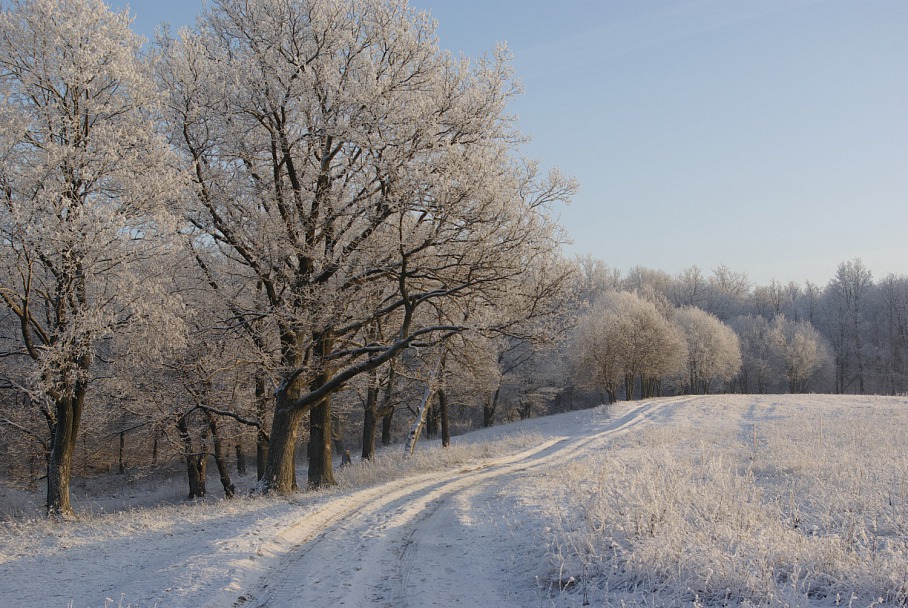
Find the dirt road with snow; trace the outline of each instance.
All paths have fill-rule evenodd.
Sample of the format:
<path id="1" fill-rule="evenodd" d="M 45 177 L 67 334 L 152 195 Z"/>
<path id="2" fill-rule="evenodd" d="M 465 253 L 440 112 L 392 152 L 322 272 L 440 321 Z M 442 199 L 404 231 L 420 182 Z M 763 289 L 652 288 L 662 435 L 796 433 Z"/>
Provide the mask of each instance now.
<path id="1" fill-rule="evenodd" d="M 285 498 L 242 498 L 109 513 L 63 523 L 44 520 L 14 521 L 0 525 L 0 605 L 93 608 L 207 607 L 274 608 L 325 606 L 391 607 L 543 605 L 558 576 L 551 573 L 547 526 L 557 525 L 558 513 L 545 512 L 538 488 L 559 488 L 559 469 L 572 458 L 603 447 L 617 437 L 651 423 L 663 424 L 683 406 L 684 399 L 662 399 L 621 405 L 620 415 L 611 418 L 603 408 L 562 414 L 489 429 L 454 439 L 460 454 L 473 454 L 527 432 L 536 445 L 508 456 L 462 460 L 470 464 L 402 478 L 361 489 L 340 489 Z M 424 454 L 443 454 L 440 448 Z"/>
<path id="2" fill-rule="evenodd" d="M 569 434 L 549 439 L 530 450 L 473 467 L 391 482 L 334 500 L 314 512 L 293 531 L 298 537 L 294 547 L 253 587 L 239 597 L 233 606 L 263 608 L 299 606 L 413 607 L 421 606 L 536 605 L 549 583 L 538 576 L 548 550 L 537 530 L 546 523 L 546 516 L 533 513 L 536 484 L 552 482 L 565 462 L 587 451 L 600 449 L 616 436 L 664 416 L 683 399 L 662 399 L 641 403 L 617 419 L 589 415 L 577 417 L 577 425 L 562 425 L 558 430 Z"/>

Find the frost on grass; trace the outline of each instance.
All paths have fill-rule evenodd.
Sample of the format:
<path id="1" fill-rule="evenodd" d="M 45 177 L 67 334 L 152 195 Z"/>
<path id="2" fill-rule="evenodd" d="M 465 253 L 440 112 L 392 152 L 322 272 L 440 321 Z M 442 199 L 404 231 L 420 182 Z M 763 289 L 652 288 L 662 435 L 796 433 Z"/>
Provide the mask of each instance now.
<path id="1" fill-rule="evenodd" d="M 556 580 L 576 580 L 555 600 L 574 603 L 582 598 L 594 605 L 616 605 L 851 606 L 908 605 L 908 454 L 904 449 L 904 430 L 908 424 L 908 405 L 902 400 L 878 400 L 873 408 L 827 398 L 790 399 L 778 407 L 767 398 L 730 398 L 730 406 L 685 410 L 691 416 L 668 426 L 652 427 L 595 456 L 573 462 L 565 472 L 565 485 L 548 496 L 553 515 L 551 542 Z"/>

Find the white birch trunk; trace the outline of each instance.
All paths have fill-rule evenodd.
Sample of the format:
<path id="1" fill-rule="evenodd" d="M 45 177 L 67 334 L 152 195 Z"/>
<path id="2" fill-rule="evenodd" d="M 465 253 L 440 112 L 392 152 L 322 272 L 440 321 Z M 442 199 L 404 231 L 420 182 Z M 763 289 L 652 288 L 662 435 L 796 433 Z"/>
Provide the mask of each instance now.
<path id="1" fill-rule="evenodd" d="M 405 447 L 405 455 L 410 456 L 414 453 L 417 441 L 425 424 L 428 409 L 431 399 L 437 388 L 437 377 L 442 366 L 443 359 L 443 355 L 440 355 L 435 367 L 431 373 L 426 385 L 424 395 L 417 412 L 417 416 L 408 435 Z"/>

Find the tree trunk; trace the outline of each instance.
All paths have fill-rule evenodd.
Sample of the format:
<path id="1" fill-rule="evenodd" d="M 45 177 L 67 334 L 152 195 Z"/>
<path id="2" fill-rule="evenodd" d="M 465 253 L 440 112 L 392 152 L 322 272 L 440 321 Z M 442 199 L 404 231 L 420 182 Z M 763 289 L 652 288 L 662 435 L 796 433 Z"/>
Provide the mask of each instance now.
<path id="1" fill-rule="evenodd" d="M 118 463 L 118 474 L 122 475 L 125 474 L 124 451 L 125 453 L 125 432 L 121 431 L 119 434 L 119 440 Z"/>
<path id="2" fill-rule="evenodd" d="M 188 500 L 204 497 L 206 493 L 207 461 L 203 454 L 186 453 L 185 460 L 187 467 L 188 482 L 189 486 Z"/>
<path id="3" fill-rule="evenodd" d="M 264 477 L 265 468 L 268 457 L 269 434 L 266 430 L 267 406 L 267 401 L 265 397 L 265 380 L 263 376 L 259 374 L 255 380 L 255 390 L 257 417 L 259 425 L 256 435 L 256 463 L 257 475 L 256 479 L 260 482 Z"/>
<path id="4" fill-rule="evenodd" d="M 437 407 L 433 407 L 431 400 L 427 405 L 426 433 L 428 438 L 433 438 L 437 436 L 439 431 L 439 419 Z"/>
<path id="5" fill-rule="evenodd" d="M 382 417 L 382 436 L 381 441 L 383 446 L 390 446 L 392 442 L 392 424 L 395 407 L 391 405 L 386 407 L 386 412 Z"/>
<path id="6" fill-rule="evenodd" d="M 395 411 L 394 396 L 394 390 L 396 375 L 396 367 L 393 360 L 389 365 L 387 379 L 381 400 L 376 409 L 376 418 L 380 417 L 382 421 L 382 435 L 381 439 L 382 445 L 387 446 L 391 445 L 392 441 L 393 417 Z"/>
<path id="7" fill-rule="evenodd" d="M 198 453 L 193 450 L 192 439 L 185 414 L 178 419 L 177 424 L 183 444 L 184 456 L 187 468 L 187 473 L 189 488 L 189 492 L 187 499 L 191 500 L 195 498 L 203 497 L 206 493 L 207 459 L 204 448 L 204 445 L 200 445 L 200 449 Z"/>
<path id="8" fill-rule="evenodd" d="M 239 442 L 235 446 L 236 461 L 237 467 L 237 473 L 240 475 L 246 475 L 246 459 L 241 446 Z"/>
<path id="9" fill-rule="evenodd" d="M 47 497 L 46 508 L 49 516 L 65 516 L 73 514 L 70 498 L 70 485 L 73 455 L 84 403 L 86 388 L 83 383 L 77 382 L 72 395 L 68 395 L 55 402 L 55 419 L 52 428 L 51 447 L 47 463 Z"/>
<path id="10" fill-rule="evenodd" d="M 625 398 L 628 402 L 635 399 L 635 376 L 632 374 L 625 374 L 624 379 Z"/>
<path id="11" fill-rule="evenodd" d="M 306 410 L 289 408 L 289 402 L 293 398 L 284 391 L 279 391 L 276 400 L 276 406 L 267 448 L 266 463 L 259 480 L 260 489 L 265 493 L 274 492 L 281 494 L 288 494 L 297 488 L 294 457 L 299 427 Z"/>
<path id="12" fill-rule="evenodd" d="M 331 434 L 333 443 L 334 453 L 343 455 L 346 450 L 343 437 L 344 429 L 344 418 L 332 412 L 332 423 Z"/>
<path id="13" fill-rule="evenodd" d="M 317 489 L 335 485 L 335 480 L 333 474 L 332 447 L 331 443 L 332 435 L 332 424 L 330 404 L 330 398 L 328 396 L 310 410 L 310 434 L 308 452 L 309 461 L 308 476 L 308 488 Z"/>
<path id="14" fill-rule="evenodd" d="M 195 473 L 191 479 L 195 484 L 196 497 L 204 497 L 207 493 L 207 473 L 208 455 L 204 450 L 204 446 L 200 446 L 202 449 L 199 454 L 195 455 L 193 461 Z M 192 499 L 192 487 L 189 498 Z"/>
<path id="15" fill-rule="evenodd" d="M 312 490 L 335 485 L 333 473 L 332 444 L 333 436 L 332 429 L 331 400 L 330 394 L 310 408 L 308 457 L 309 461 L 307 487 Z M 329 336 L 321 335 L 315 337 L 314 357 L 319 360 L 331 351 L 331 341 Z M 310 390 L 317 390 L 330 380 L 332 372 L 325 370 L 316 377 L 309 387 Z"/>
<path id="16" fill-rule="evenodd" d="M 210 432 L 212 437 L 214 452 L 214 457 L 226 498 L 232 498 L 235 494 L 235 487 L 230 478 L 229 472 L 223 450 L 221 438 L 218 433 L 217 422 L 215 416 L 209 412 L 206 412 L 208 419 Z"/>
<path id="17" fill-rule="evenodd" d="M 531 416 L 532 412 L 532 400 L 528 400 L 526 401 L 521 401 L 519 404 L 517 409 L 520 420 L 526 420 Z"/>
<path id="18" fill-rule="evenodd" d="M 443 423 L 441 419 L 442 416 L 440 411 L 442 398 L 440 396 L 438 405 L 433 405 L 432 400 L 428 402 L 427 436 L 431 438 L 437 437 L 439 432 L 439 424 L 447 425 L 447 419 Z M 440 391 L 444 385 L 445 373 L 446 353 L 443 353 L 439 360 L 435 373 L 436 377 L 436 392 Z M 447 447 L 443 437 L 443 447 Z"/>
<path id="19" fill-rule="evenodd" d="M 405 455 L 411 455 L 414 453 L 417 441 L 425 423 L 432 396 L 436 387 L 437 377 L 443 364 L 444 357 L 441 355 L 427 382 L 423 398 L 417 411 L 417 415 L 409 433 L 405 446 Z"/>
<path id="20" fill-rule="evenodd" d="M 494 393 L 491 399 L 487 399 L 487 400 L 483 407 L 483 427 L 486 428 L 493 426 L 495 413 L 497 408 L 497 404 L 500 396 L 501 385 L 499 384 Z"/>
<path id="21" fill-rule="evenodd" d="M 377 405 L 379 389 L 374 380 L 374 374 L 371 374 L 367 394 L 366 402 L 364 406 L 363 435 L 362 433 L 362 458 L 365 460 L 373 460 L 375 451 L 375 435 L 377 423 Z"/>
<path id="22" fill-rule="evenodd" d="M 449 447 L 450 443 L 450 434 L 448 414 L 448 404 L 445 390 L 442 387 L 438 392 L 438 396 L 439 414 L 441 426 L 442 442 L 442 447 Z"/>
<path id="23" fill-rule="evenodd" d="M 655 393 L 655 382 L 651 379 L 645 378 L 641 378 L 641 394 L 644 399 L 649 399 L 653 397 Z"/>
<path id="24" fill-rule="evenodd" d="M 257 432 L 256 445 L 256 477 L 258 481 L 261 481 L 264 477 L 266 465 L 269 453 L 269 436 L 261 429 Z"/>

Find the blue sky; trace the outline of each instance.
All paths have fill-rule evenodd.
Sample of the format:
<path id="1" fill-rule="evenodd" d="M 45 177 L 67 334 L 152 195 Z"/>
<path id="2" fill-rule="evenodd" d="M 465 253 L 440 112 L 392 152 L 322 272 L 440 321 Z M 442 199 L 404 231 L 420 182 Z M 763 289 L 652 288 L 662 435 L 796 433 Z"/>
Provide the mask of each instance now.
<path id="1" fill-rule="evenodd" d="M 708 272 L 722 263 L 763 285 L 771 280 L 827 283 L 840 262 L 860 256 L 878 279 L 888 273 L 908 274 L 908 4 L 905 0 L 561 0 L 412 0 L 412 5 L 435 16 L 442 47 L 475 56 L 507 41 L 526 92 L 512 106 L 523 132 L 533 137 L 525 152 L 578 178 L 582 188 L 573 205 L 560 213 L 573 242 L 568 252 L 590 254 L 623 271 L 637 264 L 674 273 L 693 264 Z M 156 23 L 189 24 L 201 7 L 201 1 L 134 0 L 129 3 L 139 32 L 149 37 Z M 117 10 L 127 2 L 112 2 Z"/>

